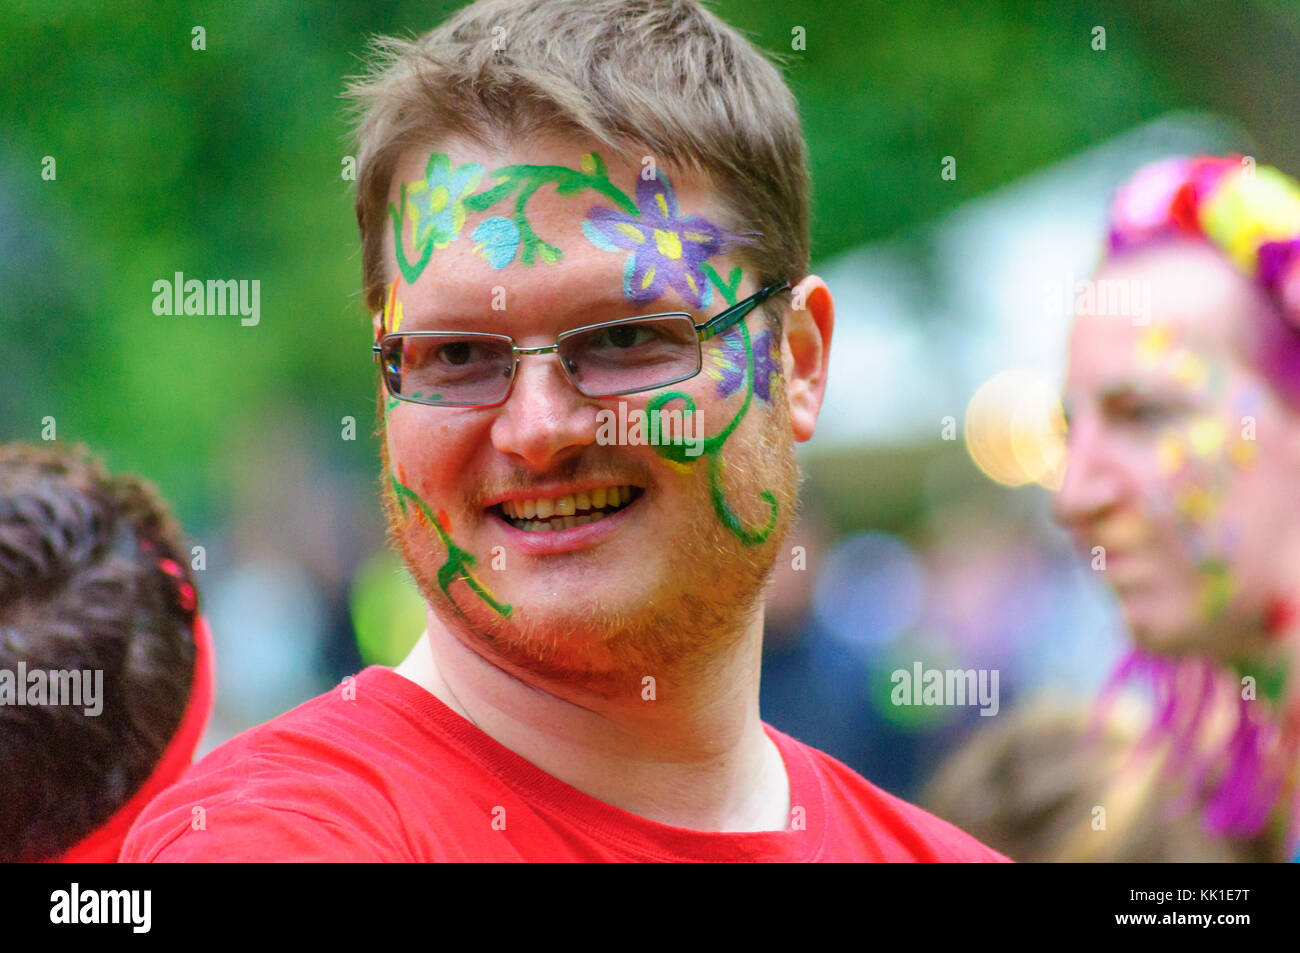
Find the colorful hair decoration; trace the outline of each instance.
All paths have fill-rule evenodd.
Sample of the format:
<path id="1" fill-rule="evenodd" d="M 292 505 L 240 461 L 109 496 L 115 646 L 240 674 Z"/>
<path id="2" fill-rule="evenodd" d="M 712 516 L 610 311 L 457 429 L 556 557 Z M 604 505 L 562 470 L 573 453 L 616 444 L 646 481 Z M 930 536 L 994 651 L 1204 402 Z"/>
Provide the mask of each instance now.
<path id="1" fill-rule="evenodd" d="M 182 610 L 188 613 L 193 613 L 197 605 L 197 598 L 193 585 L 189 582 L 180 566 L 173 560 L 166 558 L 158 559 L 158 567 L 165 573 L 177 580 L 177 600 Z"/>
<path id="2" fill-rule="evenodd" d="M 1111 256 L 1159 238 L 1178 237 L 1207 240 L 1224 253 L 1231 262 L 1275 297 L 1286 320 L 1300 329 L 1300 184 L 1272 167 L 1256 165 L 1253 160 L 1237 155 L 1222 157 L 1200 156 L 1162 159 L 1142 167 L 1118 191 L 1111 207 L 1108 250 Z"/>

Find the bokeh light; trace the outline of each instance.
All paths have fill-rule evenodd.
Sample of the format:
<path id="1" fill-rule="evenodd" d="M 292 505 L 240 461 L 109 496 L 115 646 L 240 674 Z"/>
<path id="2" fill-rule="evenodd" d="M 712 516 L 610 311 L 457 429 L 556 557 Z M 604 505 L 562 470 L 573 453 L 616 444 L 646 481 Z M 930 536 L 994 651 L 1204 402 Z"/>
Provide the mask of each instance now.
<path id="1" fill-rule="evenodd" d="M 994 375 L 975 392 L 968 405 L 965 420 L 965 441 L 972 459 L 982 472 L 997 483 L 1015 487 L 1035 482 L 1051 489 L 1059 488 L 1064 462 L 1065 421 L 1056 389 L 1045 375 L 1025 370 L 1007 370 Z"/>

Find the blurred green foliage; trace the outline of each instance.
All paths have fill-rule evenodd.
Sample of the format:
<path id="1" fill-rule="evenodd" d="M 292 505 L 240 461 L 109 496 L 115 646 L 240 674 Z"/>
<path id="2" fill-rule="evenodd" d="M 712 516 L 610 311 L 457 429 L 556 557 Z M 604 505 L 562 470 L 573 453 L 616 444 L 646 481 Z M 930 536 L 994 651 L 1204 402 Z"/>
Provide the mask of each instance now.
<path id="1" fill-rule="evenodd" d="M 444 2 L 234 0 L 219 3 L 11 2 L 0 4 L 0 126 L 0 289 L 3 293 L 3 367 L 0 371 L 0 438 L 36 440 L 45 415 L 55 416 L 60 440 L 86 440 L 116 469 L 137 470 L 158 482 L 188 522 L 220 519 L 228 453 L 239 435 L 255 434 L 273 446 L 287 427 L 314 426 L 321 453 L 336 466 L 362 474 L 377 468 L 376 448 L 366 438 L 375 409 L 368 326 L 359 298 L 360 256 L 343 158 L 351 151 L 339 96 L 345 76 L 356 73 L 369 34 L 423 32 L 460 4 Z M 1176 107 L 1229 112 L 1256 136 L 1265 160 L 1294 167 L 1293 123 L 1299 99 L 1276 52 L 1296 50 L 1297 13 L 1290 3 L 1174 3 L 1023 3 L 958 0 L 894 3 L 833 0 L 741 0 L 712 6 L 767 49 L 784 53 L 805 121 L 814 179 L 814 255 L 822 258 L 870 240 L 903 234 L 966 200 Z M 243 328 L 237 317 L 157 317 L 151 312 L 152 284 L 179 271 L 191 277 L 260 279 L 261 325 Z M 337 440 L 343 416 L 356 417 L 361 440 Z M 939 164 L 948 154 L 957 158 L 957 181 L 940 181 Z M 1107 51 L 1092 50 L 1092 28 L 1107 28 Z M 57 180 L 40 178 L 45 155 L 57 161 Z M 795 27 L 806 30 L 806 50 L 790 49 Z M 204 27 L 206 50 L 192 50 L 193 27 Z"/>

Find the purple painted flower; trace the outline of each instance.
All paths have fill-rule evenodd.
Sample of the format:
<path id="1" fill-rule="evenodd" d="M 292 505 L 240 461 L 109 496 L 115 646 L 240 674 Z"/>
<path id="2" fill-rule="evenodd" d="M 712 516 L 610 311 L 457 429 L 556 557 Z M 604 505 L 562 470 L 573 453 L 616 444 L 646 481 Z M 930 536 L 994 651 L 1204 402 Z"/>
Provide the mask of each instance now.
<path id="1" fill-rule="evenodd" d="M 624 270 L 624 294 L 632 301 L 650 301 L 658 298 L 670 287 L 695 308 L 709 305 L 712 289 L 699 267 L 708 259 L 721 253 L 732 238 L 727 231 L 698 215 L 681 217 L 676 198 L 667 178 L 661 170 L 653 180 L 639 179 L 637 194 L 639 217 L 605 207 L 591 208 L 583 225 L 584 232 L 593 244 L 607 252 L 630 251 Z"/>
<path id="2" fill-rule="evenodd" d="M 738 327 L 733 327 L 716 339 L 721 346 L 712 353 L 712 366 L 705 371 L 717 384 L 717 394 L 725 399 L 743 386 L 746 363 L 743 339 Z M 771 403 L 771 380 L 778 372 L 779 350 L 770 333 L 765 331 L 754 339 L 754 394 L 766 403 Z"/>

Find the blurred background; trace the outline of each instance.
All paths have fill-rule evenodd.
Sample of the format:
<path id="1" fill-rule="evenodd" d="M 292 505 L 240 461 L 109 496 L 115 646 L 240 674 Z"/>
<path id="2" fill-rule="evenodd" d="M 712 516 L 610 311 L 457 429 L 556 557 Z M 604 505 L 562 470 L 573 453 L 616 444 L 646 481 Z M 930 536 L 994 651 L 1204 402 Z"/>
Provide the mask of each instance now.
<path id="1" fill-rule="evenodd" d="M 1063 432 L 1057 404 L 1069 317 L 1064 291 L 1095 264 L 1110 190 L 1145 160 L 1181 151 L 1242 152 L 1293 174 L 1300 170 L 1299 8 L 1281 0 L 1017 3 L 964 0 L 900 3 L 748 0 L 710 5 L 767 50 L 782 53 L 803 114 L 813 173 L 813 261 L 836 295 L 837 316 L 828 400 L 816 438 L 799 449 L 807 480 L 801 571 L 782 558 L 772 587 L 762 694 L 764 719 L 846 762 L 891 792 L 911 799 L 940 760 L 986 719 L 975 708 L 893 705 L 893 671 L 923 667 L 998 669 L 1002 713 L 1032 695 L 1088 696 L 1126 644 L 1111 598 L 1049 519 Z M 460 4 L 441 2 L 226 0 L 216 3 L 1 2 L 0 84 L 0 440 L 86 442 L 113 470 L 136 471 L 158 484 L 203 557 L 198 577 L 219 650 L 218 712 L 201 750 L 303 702 L 368 663 L 395 663 L 423 629 L 423 606 L 382 538 L 369 321 L 359 301 L 360 260 L 348 173 L 349 147 L 339 94 L 372 33 L 422 33 Z M 260 280 L 260 323 L 243 327 L 238 316 L 155 316 L 153 283 L 175 275 Z"/>

